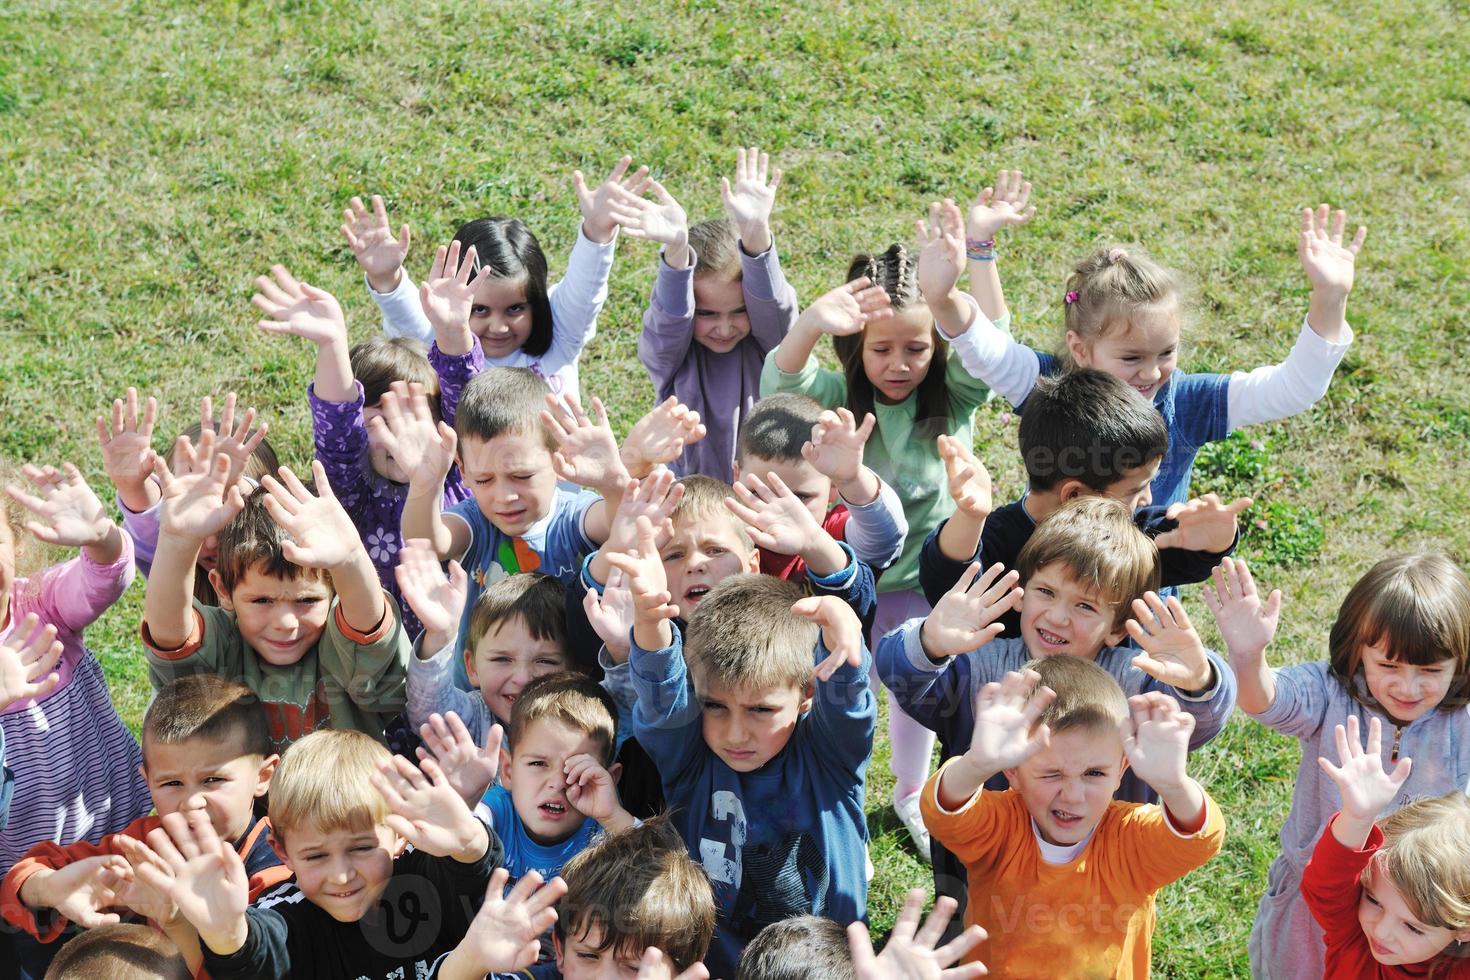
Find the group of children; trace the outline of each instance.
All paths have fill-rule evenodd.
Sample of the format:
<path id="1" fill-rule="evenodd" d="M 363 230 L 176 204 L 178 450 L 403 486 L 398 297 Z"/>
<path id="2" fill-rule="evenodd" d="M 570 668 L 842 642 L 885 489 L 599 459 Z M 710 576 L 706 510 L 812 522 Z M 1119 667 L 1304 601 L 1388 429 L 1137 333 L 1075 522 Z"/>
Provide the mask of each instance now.
<path id="1" fill-rule="evenodd" d="M 97 424 L 121 525 L 71 464 L 11 472 L 0 530 L 0 696 L 6 770 L 0 911 L 11 928 L 9 967 L 26 976 L 400 977 L 896 978 L 1147 976 L 1156 892 L 1219 853 L 1227 819 L 1187 767 L 1189 752 L 1219 734 L 1235 708 L 1303 743 L 1295 795 L 1252 934 L 1250 962 L 1261 977 L 1470 975 L 1455 953 L 1470 936 L 1470 670 L 1470 584 L 1448 557 L 1416 554 L 1379 561 L 1347 594 L 1329 639 L 1329 661 L 1272 669 L 1265 657 L 1282 609 L 1232 554 L 1245 501 L 1189 495 L 1195 453 L 1239 427 L 1301 413 L 1322 396 L 1352 337 L 1344 312 L 1364 231 L 1345 239 L 1343 212 L 1303 210 L 1298 252 L 1312 291 L 1306 319 L 1284 362 L 1224 376 L 1177 368 L 1183 318 L 1179 278 L 1134 248 L 1105 248 L 1076 264 L 1060 293 L 1066 329 L 1054 355 L 1011 339 L 996 237 L 1030 221 L 1030 184 L 1006 171 L 968 209 L 939 201 L 906 243 L 857 256 L 838 286 L 802 307 L 782 273 L 770 222 L 781 174 L 752 146 L 720 186 L 725 216 L 692 225 L 670 191 L 627 157 L 596 187 L 573 175 L 583 219 L 560 282 L 525 224 L 497 216 L 464 223 L 417 286 L 406 271 L 410 229 L 393 230 L 381 199 L 351 201 L 341 230 L 383 315 L 383 332 L 353 345 L 337 299 L 278 266 L 256 281 L 260 329 L 313 343 L 311 478 L 279 463 L 256 412 L 201 402 L 199 422 L 156 453 L 157 402 L 130 389 Z M 662 246 L 637 348 L 657 396 L 619 444 L 600 399 L 579 392 L 578 356 L 593 338 L 620 232 Z M 921 927 L 922 892 L 912 893 L 881 955 L 867 939 L 866 777 L 885 689 L 897 813 L 935 873 L 936 908 Z M 148 577 L 141 643 L 154 693 L 137 744 L 119 718 L 81 632 L 127 589 L 136 569 Z M 1028 492 L 999 508 L 974 444 L 973 411 L 995 394 L 1015 405 Z M 1176 589 L 1200 581 L 1227 650 L 1203 645 Z M 23 530 L 77 556 L 35 573 Z M 827 334 L 841 370 L 822 369 L 814 351 Z"/>

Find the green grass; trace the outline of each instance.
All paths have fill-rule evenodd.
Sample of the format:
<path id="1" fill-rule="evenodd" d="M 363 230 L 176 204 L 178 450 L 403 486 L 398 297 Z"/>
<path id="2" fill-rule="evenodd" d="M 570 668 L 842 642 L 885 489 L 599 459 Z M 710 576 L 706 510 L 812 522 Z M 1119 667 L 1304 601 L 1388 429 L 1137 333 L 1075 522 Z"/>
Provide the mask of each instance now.
<path id="1" fill-rule="evenodd" d="M 1470 66 L 1462 0 L 1401 0 L 1362 10 L 1259 0 L 1222 5 L 1050 0 L 986 4 L 690 3 L 649 5 L 407 2 L 141 3 L 5 3 L 0 31 L 0 453 L 9 459 L 74 460 L 100 479 L 91 417 L 130 383 L 161 396 L 167 433 L 185 426 L 198 396 L 237 388 L 267 413 L 282 459 L 301 465 L 310 451 L 304 396 L 311 352 L 255 333 L 250 281 L 277 260 L 341 297 L 357 337 L 375 330 L 375 314 L 335 229 L 348 196 L 380 190 L 415 232 L 412 267 L 421 274 L 433 246 L 466 217 L 495 211 L 525 218 L 560 269 L 577 223 L 569 171 L 604 172 L 624 149 L 652 165 L 696 219 L 713 214 L 735 144 L 760 142 L 787 172 L 775 220 L 784 266 L 806 299 L 838 282 L 852 253 L 904 238 L 929 199 L 944 193 L 967 199 L 998 167 L 1020 168 L 1036 180 L 1037 221 L 1000 245 L 1018 336 L 1044 347 L 1056 341 L 1067 264 L 1104 240 L 1138 241 L 1192 279 L 1195 297 L 1183 363 L 1192 370 L 1242 370 L 1286 353 L 1305 309 L 1306 289 L 1294 255 L 1295 208 L 1328 199 L 1371 226 L 1349 315 L 1359 337 L 1325 401 L 1305 417 L 1250 431 L 1267 449 L 1263 472 L 1211 476 L 1262 495 L 1269 532 L 1261 558 L 1293 566 L 1260 574 L 1288 594 L 1278 660 L 1318 659 L 1335 607 L 1348 585 L 1383 553 L 1430 546 L 1470 558 L 1470 396 L 1461 376 L 1470 352 L 1466 157 L 1470 154 Z M 1294 780 L 1297 747 L 1240 718 L 1195 762 L 1231 823 L 1225 854 L 1163 895 L 1154 958 L 1160 975 L 1243 975 L 1246 937 Z M 633 350 L 655 250 L 623 241 L 599 334 L 582 361 L 583 389 L 611 396 L 621 426 L 651 401 Z M 905 886 L 927 880 L 886 811 L 886 747 L 871 768 L 875 925 L 886 927 Z M 136 637 L 138 586 L 88 636 L 112 676 L 120 709 L 135 721 L 147 696 Z M 1021 487 L 1013 434 L 998 408 L 980 418 L 978 444 L 1006 500 Z"/>

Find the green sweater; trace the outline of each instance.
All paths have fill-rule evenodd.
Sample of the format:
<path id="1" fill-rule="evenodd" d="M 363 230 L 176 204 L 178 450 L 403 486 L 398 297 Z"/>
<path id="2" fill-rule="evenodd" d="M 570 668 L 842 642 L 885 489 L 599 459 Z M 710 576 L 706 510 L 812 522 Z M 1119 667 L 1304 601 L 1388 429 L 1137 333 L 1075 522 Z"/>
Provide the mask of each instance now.
<path id="1" fill-rule="evenodd" d="M 903 505 L 909 531 L 900 557 L 878 578 L 878 592 L 918 589 L 918 559 L 927 535 L 953 512 L 956 506 L 948 492 L 946 471 L 934 441 L 913 438 L 917 394 L 912 394 L 901 403 L 890 406 L 874 400 L 876 427 L 865 448 L 864 462 L 895 490 Z M 847 385 L 844 373 L 818 368 L 814 357 L 810 356 L 800 372 L 790 374 L 777 368 L 774 349 L 766 358 L 759 385 L 762 396 L 778 392 L 794 392 L 807 395 L 829 409 L 847 405 Z M 973 446 L 973 411 L 990 396 L 990 389 L 968 373 L 952 350 L 946 364 L 949 405 L 948 433 Z"/>

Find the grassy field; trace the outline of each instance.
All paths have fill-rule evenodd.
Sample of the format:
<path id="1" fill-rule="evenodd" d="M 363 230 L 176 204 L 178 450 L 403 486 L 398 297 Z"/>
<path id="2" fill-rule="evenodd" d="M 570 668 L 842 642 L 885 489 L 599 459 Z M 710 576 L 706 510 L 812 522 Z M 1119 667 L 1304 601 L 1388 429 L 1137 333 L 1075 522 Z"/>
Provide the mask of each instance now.
<path id="1" fill-rule="evenodd" d="M 901 239 L 934 196 L 970 197 L 998 167 L 1021 168 L 1036 181 L 1037 220 L 1000 245 L 1018 336 L 1041 347 L 1056 342 L 1066 266 L 1101 241 L 1139 241 L 1195 284 L 1183 365 L 1192 370 L 1240 370 L 1284 355 L 1297 331 L 1308 293 L 1295 256 L 1296 207 L 1330 200 L 1370 227 L 1348 316 L 1359 336 L 1325 401 L 1306 417 L 1253 430 L 1203 462 L 1196 485 L 1255 492 L 1263 501 L 1245 549 L 1288 597 L 1277 660 L 1320 659 L 1335 606 L 1351 582 L 1384 553 L 1433 547 L 1470 560 L 1470 393 L 1462 378 L 1470 346 L 1466 257 L 1470 249 L 1470 61 L 1465 0 L 1399 0 L 1362 9 L 1255 0 L 1220 5 L 1056 0 L 906 4 L 688 2 L 668 5 L 399 2 L 143 3 L 8 0 L 0 8 L 0 454 L 9 460 L 74 461 L 101 480 L 92 416 L 130 383 L 161 397 L 166 434 L 186 426 L 199 395 L 236 389 L 266 413 L 281 458 L 302 465 L 311 451 L 304 395 L 311 351 L 255 332 L 249 283 L 275 261 L 341 296 L 356 337 L 376 330 L 374 311 L 335 227 L 350 195 L 380 191 L 415 233 L 411 267 L 421 276 L 435 244 L 469 216 L 513 213 L 530 223 L 559 271 L 577 222 L 570 170 L 603 174 L 624 150 L 652 166 L 696 219 L 713 214 L 737 143 L 768 146 L 786 172 L 774 220 L 785 269 L 805 299 L 839 282 L 851 253 Z M 1225 854 L 1162 896 L 1154 962 L 1161 976 L 1243 975 L 1245 940 L 1289 800 L 1297 746 L 1239 717 L 1195 763 L 1231 823 Z M 633 348 L 656 257 L 652 246 L 622 242 L 599 334 L 582 360 L 583 391 L 607 396 L 624 426 L 652 400 Z M 874 924 L 886 928 L 905 887 L 928 881 L 886 808 L 886 750 L 880 746 L 869 794 L 875 838 Z M 138 585 L 88 636 L 108 667 L 119 708 L 135 722 L 148 695 L 135 633 L 143 593 Z M 1005 501 L 1021 488 L 1012 427 L 998 406 L 978 420 L 978 446 Z"/>

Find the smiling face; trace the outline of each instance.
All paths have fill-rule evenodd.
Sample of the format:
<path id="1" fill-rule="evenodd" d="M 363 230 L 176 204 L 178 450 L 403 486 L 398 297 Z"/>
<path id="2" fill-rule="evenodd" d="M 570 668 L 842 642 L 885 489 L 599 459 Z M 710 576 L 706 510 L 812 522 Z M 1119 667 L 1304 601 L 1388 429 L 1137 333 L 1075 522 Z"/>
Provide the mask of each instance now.
<path id="1" fill-rule="evenodd" d="M 501 782 L 510 793 L 515 810 L 532 840 L 545 846 L 568 840 L 580 827 L 586 816 L 568 802 L 566 792 L 565 763 L 572 756 L 587 754 L 599 759 L 603 758 L 604 748 L 592 735 L 553 718 L 543 717 L 527 725 L 509 752 L 502 751 Z M 616 780 L 617 769 L 615 765 L 610 771 Z"/>
<path id="2" fill-rule="evenodd" d="M 536 678 L 567 669 L 570 665 L 561 644 L 550 638 L 537 638 L 520 615 L 514 615 L 493 624 L 475 646 L 473 656 L 466 659 L 466 671 L 470 683 L 479 689 L 492 714 L 503 723 L 508 723 L 516 697 L 524 687 Z"/>
<path id="3" fill-rule="evenodd" d="M 554 502 L 557 481 L 550 454 L 539 432 L 519 433 L 506 431 L 487 441 L 470 436 L 460 439 L 458 458 L 464 479 L 476 500 L 483 515 L 503 533 L 512 536 L 522 536 L 537 522 L 550 514 Z"/>
<path id="4" fill-rule="evenodd" d="M 245 833 L 251 822 L 255 800 L 267 793 L 279 756 L 262 757 L 244 753 L 236 738 L 215 739 L 196 737 L 175 743 L 165 743 L 144 735 L 141 773 L 148 785 L 158 815 L 204 810 L 217 834 L 227 841 L 235 841 Z"/>
<path id="5" fill-rule="evenodd" d="M 696 342 L 716 353 L 725 353 L 734 349 L 751 331 L 740 277 L 731 279 L 717 273 L 704 273 L 693 278 L 694 304 L 693 334 Z"/>
<path id="6" fill-rule="evenodd" d="M 1378 963 L 1388 966 L 1424 963 L 1434 958 L 1453 941 L 1470 939 L 1470 930 L 1457 932 L 1447 928 L 1428 925 L 1418 920 L 1388 876 L 1379 872 L 1377 861 L 1371 861 L 1361 892 L 1358 907 L 1359 923 L 1373 957 Z"/>
<path id="7" fill-rule="evenodd" d="M 287 834 L 283 848 L 273 837 L 272 843 L 279 855 L 295 874 L 297 886 L 305 897 L 341 923 L 359 922 L 378 902 L 392 877 L 394 859 L 404 849 L 404 841 L 382 823 L 362 828 L 326 831 L 318 829 L 311 821 L 305 821 Z"/>
<path id="8" fill-rule="evenodd" d="M 508 356 L 521 348 L 531 334 L 533 323 L 533 312 L 527 297 L 527 281 L 524 275 L 516 278 L 487 277 L 480 282 L 473 296 L 469 320 L 469 328 L 479 339 L 486 358 L 498 358 Z"/>
<path id="9" fill-rule="evenodd" d="M 1433 664 L 1417 665 L 1394 659 L 1380 641 L 1379 645 L 1364 645 L 1361 652 L 1361 663 L 1369 693 L 1395 720 L 1406 725 L 1434 711 L 1447 695 L 1455 679 L 1455 660 L 1451 658 Z"/>
<path id="10" fill-rule="evenodd" d="M 1116 729 L 1104 730 L 1091 726 L 1080 726 L 1052 734 L 1049 745 L 1030 757 L 1017 768 L 1006 770 L 1007 778 L 1020 795 L 1042 838 L 1051 844 L 1065 846 L 1080 843 L 1091 835 L 1111 803 L 1126 768 L 1120 733 Z"/>
<path id="11" fill-rule="evenodd" d="M 683 619 L 687 620 L 707 593 L 721 582 L 734 575 L 759 570 L 759 551 L 741 540 L 732 515 L 702 515 L 686 514 L 674 519 L 672 536 L 660 553 L 669 589 Z"/>
<path id="12" fill-rule="evenodd" d="M 764 766 L 786 746 L 801 715 L 811 708 L 812 691 L 790 686 L 781 686 L 765 689 L 737 688 L 701 681 L 696 686 L 701 709 L 704 742 L 735 772 L 753 772 Z"/>
<path id="13" fill-rule="evenodd" d="M 1068 331 L 1066 340 L 1074 362 L 1079 366 L 1102 370 L 1120 379 L 1151 401 L 1176 367 L 1180 332 L 1180 316 L 1177 298 L 1171 296 L 1159 303 L 1135 310 L 1125 326 L 1117 327 L 1096 337 L 1085 338 L 1073 331 Z"/>
<path id="14" fill-rule="evenodd" d="M 1094 583 L 1084 583 L 1075 576 L 1069 566 L 1061 562 L 1052 562 L 1041 567 L 1024 583 L 1021 610 L 1021 632 L 1027 648 L 1035 658 L 1061 654 L 1092 659 L 1106 645 L 1117 645 L 1125 631 L 1116 622 L 1115 604 L 1102 595 Z"/>
<path id="15" fill-rule="evenodd" d="M 296 579 L 281 578 L 267 574 L 259 563 L 247 569 L 231 594 L 225 592 L 217 570 L 210 570 L 211 582 L 219 596 L 220 607 L 235 613 L 236 623 L 244 642 L 266 663 L 278 666 L 294 665 L 318 642 L 325 629 L 331 606 L 332 591 L 326 582 L 309 569 Z"/>
<path id="16" fill-rule="evenodd" d="M 875 389 L 877 400 L 886 404 L 898 404 L 913 393 L 929 371 L 936 350 L 933 318 L 926 305 L 918 304 L 906 308 L 890 318 L 869 323 L 864 329 L 862 355 L 864 372 Z"/>

